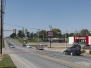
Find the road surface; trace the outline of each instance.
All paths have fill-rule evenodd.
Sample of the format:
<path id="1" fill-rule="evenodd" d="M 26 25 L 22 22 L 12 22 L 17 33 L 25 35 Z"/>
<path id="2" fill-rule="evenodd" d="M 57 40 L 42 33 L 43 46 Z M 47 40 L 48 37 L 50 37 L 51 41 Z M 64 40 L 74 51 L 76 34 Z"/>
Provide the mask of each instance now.
<path id="1" fill-rule="evenodd" d="M 7 38 L 6 41 L 8 41 L 16 47 L 14 48 L 9 48 L 7 44 L 6 43 L 6 47 L 7 48 L 3 49 L 3 53 L 6 53 L 10 55 L 15 64 L 18 68 L 91 68 L 91 57 L 87 56 L 81 56 L 83 55 L 79 56 L 75 56 L 65 55 L 61 53 L 50 51 L 43 50 L 39 51 L 41 50 L 37 50 L 34 48 L 30 48 L 22 47 L 22 46 L 21 44 L 16 42 L 12 40 Z"/>

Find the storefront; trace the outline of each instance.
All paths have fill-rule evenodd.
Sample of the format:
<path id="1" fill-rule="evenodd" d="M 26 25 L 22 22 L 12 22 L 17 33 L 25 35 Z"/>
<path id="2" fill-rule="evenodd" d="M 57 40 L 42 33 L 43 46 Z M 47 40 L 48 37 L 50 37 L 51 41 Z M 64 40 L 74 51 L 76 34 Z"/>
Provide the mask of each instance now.
<path id="1" fill-rule="evenodd" d="M 77 37 L 69 37 L 69 44 L 77 43 L 82 44 L 86 44 L 87 45 L 91 44 L 91 36 L 79 36 Z"/>

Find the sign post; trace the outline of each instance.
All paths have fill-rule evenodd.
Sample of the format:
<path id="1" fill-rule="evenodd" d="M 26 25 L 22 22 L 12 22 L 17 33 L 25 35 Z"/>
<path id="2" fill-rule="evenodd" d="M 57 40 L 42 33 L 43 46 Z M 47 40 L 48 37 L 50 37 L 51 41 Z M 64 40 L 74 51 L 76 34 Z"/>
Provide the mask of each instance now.
<path id="1" fill-rule="evenodd" d="M 47 34 L 50 38 L 50 49 L 51 47 L 51 38 L 53 35 L 53 31 L 47 31 Z"/>

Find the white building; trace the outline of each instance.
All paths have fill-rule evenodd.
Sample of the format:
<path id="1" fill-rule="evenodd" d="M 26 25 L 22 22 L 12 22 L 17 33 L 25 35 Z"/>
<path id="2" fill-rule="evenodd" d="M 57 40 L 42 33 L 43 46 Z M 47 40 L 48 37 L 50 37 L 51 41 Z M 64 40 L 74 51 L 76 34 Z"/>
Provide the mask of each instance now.
<path id="1" fill-rule="evenodd" d="M 78 43 L 89 45 L 91 44 L 91 36 L 77 36 L 79 37 L 75 36 L 77 37 L 69 37 L 69 44 Z"/>

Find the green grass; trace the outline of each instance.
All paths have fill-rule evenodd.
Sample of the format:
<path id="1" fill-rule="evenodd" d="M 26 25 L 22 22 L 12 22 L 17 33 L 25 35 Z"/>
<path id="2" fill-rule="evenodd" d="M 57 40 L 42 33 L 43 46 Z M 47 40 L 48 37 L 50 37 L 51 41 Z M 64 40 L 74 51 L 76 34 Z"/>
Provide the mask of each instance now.
<path id="1" fill-rule="evenodd" d="M 24 42 L 22 38 L 17 38 L 19 39 L 12 38 L 16 41 L 22 43 Z"/>
<path id="2" fill-rule="evenodd" d="M 90 56 L 91 54 L 91 49 L 89 52 Z"/>
<path id="3" fill-rule="evenodd" d="M 25 41 L 26 42 L 38 42 L 38 38 L 30 38 Z M 17 38 L 19 39 L 11 38 L 18 42 L 23 43 L 24 41 L 24 39 L 22 38 Z M 40 38 L 39 41 L 39 42 L 43 42 Z"/>
<path id="4" fill-rule="evenodd" d="M 3 55 L 2 56 L 2 60 L 0 62 L 0 68 L 17 68 L 14 64 L 10 57 L 8 56 L 10 55 L 5 54 Z"/>

